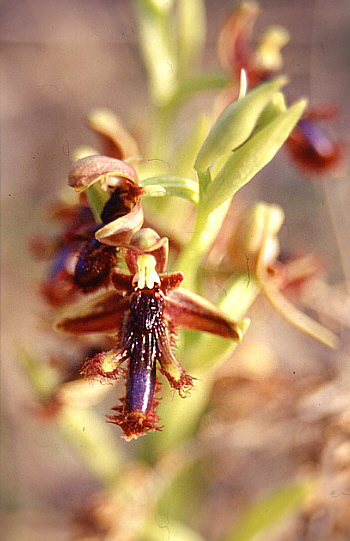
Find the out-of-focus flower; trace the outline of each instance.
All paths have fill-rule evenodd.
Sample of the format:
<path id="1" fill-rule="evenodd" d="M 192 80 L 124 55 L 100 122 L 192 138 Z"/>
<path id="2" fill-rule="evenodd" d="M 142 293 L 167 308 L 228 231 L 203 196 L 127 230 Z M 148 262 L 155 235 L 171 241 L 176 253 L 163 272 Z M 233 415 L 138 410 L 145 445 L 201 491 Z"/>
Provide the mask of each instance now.
<path id="1" fill-rule="evenodd" d="M 278 206 L 259 202 L 246 211 L 235 230 L 229 250 L 231 261 L 240 271 L 247 273 L 256 279 L 260 286 L 262 291 L 274 307 L 292 324 L 307 334 L 331 347 L 336 347 L 337 337 L 330 331 L 299 310 L 285 297 L 281 291 L 286 285 L 287 270 L 277 259 L 279 252 L 279 246 L 278 233 L 284 222 L 284 211 Z M 315 272 L 315 261 L 310 259 L 306 261 L 312 264 L 312 269 L 305 268 L 305 260 L 303 273 L 306 277 Z M 303 277 L 299 272 L 297 278 L 300 282 Z M 294 280 L 290 274 L 289 281 Z"/>
<path id="2" fill-rule="evenodd" d="M 332 141 L 323 131 L 319 125 L 320 121 L 333 119 L 336 115 L 335 108 L 328 106 L 312 108 L 307 109 L 307 110 L 289 137 L 286 142 L 286 147 L 293 161 L 301 168 L 311 174 L 319 175 L 338 167 L 344 154 L 344 145 L 338 141 Z"/>
<path id="3" fill-rule="evenodd" d="M 175 341 L 175 330 L 176 326 L 213 333 L 237 341 L 242 337 L 242 326 L 232 320 L 210 303 L 202 298 L 179 287 L 184 278 L 181 272 L 165 274 L 167 260 L 168 242 L 166 238 L 160 238 L 153 230 L 145 229 L 135 234 L 130 244 L 123 247 L 124 255 L 130 274 L 115 272 L 111 275 L 115 290 L 93 299 L 86 306 L 79 306 L 57 323 L 57 328 L 62 331 L 80 335 L 92 333 L 102 333 L 115 336 L 117 344 L 112 350 L 97 355 L 84 364 L 83 372 L 89 377 L 107 380 L 117 379 L 124 371 L 120 367 L 124 360 L 128 362 L 126 393 L 121 405 L 115 408 L 117 414 L 109 416 L 109 420 L 122 428 L 126 439 L 135 438 L 149 431 L 160 429 L 156 425 L 159 419 L 155 412 L 157 401 L 155 395 L 158 388 L 156 370 L 158 365 L 160 371 L 168 380 L 171 386 L 183 397 L 192 386 L 192 377 L 187 374 L 172 352 Z"/>
<path id="4" fill-rule="evenodd" d="M 123 228 L 123 223 L 118 222 L 120 240 L 127 240 L 143 224 L 143 213 L 139 201 L 139 197 L 143 191 L 138 185 L 137 175 L 133 168 L 120 160 L 127 159 L 138 160 L 140 156 L 136 141 L 126 130 L 119 119 L 111 111 L 103 109 L 95 109 L 88 115 L 87 122 L 90 128 L 98 135 L 101 148 L 107 156 L 88 156 L 72 164 L 70 172 L 70 183 L 80 194 L 78 202 L 74 204 L 59 200 L 48 211 L 49 219 L 59 223 L 62 227 L 61 233 L 52 239 L 35 237 L 30 240 L 31 251 L 39 259 L 48 259 L 52 260 L 48 275 L 40 287 L 43 297 L 53 307 L 63 306 L 73 301 L 79 293 L 89 293 L 103 286 L 108 286 L 111 269 L 117 264 L 117 254 L 114 241 L 112 245 L 107 247 L 113 225 L 107 225 L 126 215 L 128 226 Z M 101 212 L 98 216 L 94 215 L 93 208 L 89 204 L 86 189 L 98 179 L 103 190 L 95 190 L 94 196 L 100 199 Z M 107 168 L 114 165 L 119 175 L 113 176 L 113 171 Z M 107 239 L 100 242 L 98 235 Z"/>
<path id="5" fill-rule="evenodd" d="M 242 2 L 233 12 L 224 25 L 220 33 L 218 41 L 218 53 L 219 59 L 223 67 L 234 80 L 237 86 L 239 83 L 242 69 L 246 72 L 248 84 L 248 88 L 253 88 L 263 81 L 274 76 L 278 70 L 283 66 L 283 60 L 280 51 L 283 46 L 289 41 L 289 36 L 287 30 L 279 26 L 269 27 L 258 44 L 255 49 L 252 44 L 252 34 L 255 21 L 260 11 L 258 3 L 254 1 Z"/>
<path id="6" fill-rule="evenodd" d="M 124 126 L 120 119 L 111 111 L 107 109 L 102 109 L 98 108 L 91 111 L 87 117 L 87 124 L 92 131 L 98 136 L 100 153 L 104 155 L 121 160 L 136 161 L 140 160 L 140 154 L 137 143 Z"/>
<path id="7" fill-rule="evenodd" d="M 262 82 L 274 77 L 284 64 L 280 49 L 290 40 L 287 30 L 278 26 L 268 28 L 255 48 L 252 43 L 253 26 L 259 13 L 259 6 L 256 1 L 250 2 L 243 2 L 236 8 L 223 27 L 218 40 L 218 55 L 222 66 L 233 79 L 233 88 L 231 87 L 220 96 L 218 109 L 223 109 L 227 104 L 237 99 L 240 94 L 241 71 L 244 70 L 248 89 L 253 88 Z M 313 108 L 308 108 L 286 141 L 286 146 L 293 161 L 298 167 L 316 176 L 324 174 L 337 167 L 341 163 L 344 152 L 344 145 L 338 141 L 334 141 L 326 135 L 319 125 L 319 120 L 332 119 L 336 116 L 334 107 L 328 105 L 323 107 Z"/>
<path id="8" fill-rule="evenodd" d="M 275 261 L 279 253 L 279 240 L 277 235 L 284 221 L 284 211 L 279 205 L 269 205 L 263 202 L 259 202 L 248 208 L 237 225 L 234 231 L 231 242 L 228 248 L 231 260 L 235 266 L 245 271 L 248 269 L 251 273 L 255 275 L 257 269 L 259 259 L 266 269 Z"/>
<path id="9" fill-rule="evenodd" d="M 62 201 L 58 201 L 48 209 L 48 217 L 51 221 L 58 222 L 62 228 L 60 234 L 51 239 L 39 238 L 34 237 L 30 243 L 30 248 L 37 258 L 52 260 L 47 277 L 40 283 L 40 290 L 45 300 L 53 307 L 63 306 L 73 301 L 79 291 L 74 282 L 74 273 L 78 255 L 82 248 L 93 239 L 96 227 L 93 215 L 84 196 L 77 204 L 69 204 Z"/>

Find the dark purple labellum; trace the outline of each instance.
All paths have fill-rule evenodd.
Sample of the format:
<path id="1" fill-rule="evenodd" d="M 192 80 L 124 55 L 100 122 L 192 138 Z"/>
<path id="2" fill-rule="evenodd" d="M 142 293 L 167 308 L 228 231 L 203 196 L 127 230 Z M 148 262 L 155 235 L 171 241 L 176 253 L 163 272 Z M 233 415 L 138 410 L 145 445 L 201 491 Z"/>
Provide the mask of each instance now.
<path id="1" fill-rule="evenodd" d="M 301 130 L 311 146 L 316 150 L 314 151 L 323 156 L 329 156 L 333 151 L 333 145 L 320 128 L 310 121 L 308 120 L 302 119 L 298 122 L 298 126 Z"/>
<path id="2" fill-rule="evenodd" d="M 48 277 L 48 281 L 51 281 L 57 278 L 58 274 L 63 270 L 67 270 L 67 265 L 72 255 L 74 248 L 72 245 L 68 245 L 61 248 L 56 254 L 52 265 L 50 269 Z"/>
<path id="3" fill-rule="evenodd" d="M 153 366 L 147 365 L 147 362 L 151 360 L 144 357 L 138 361 L 130 360 L 125 401 L 125 410 L 130 413 L 139 413 L 146 416 L 152 405 L 156 382 L 156 366 L 155 359 L 153 359 Z"/>
<path id="4" fill-rule="evenodd" d="M 156 383 L 156 362 L 160 354 L 158 347 L 158 335 L 160 330 L 163 326 L 163 299 L 159 292 L 144 290 L 141 292 L 136 292 L 132 299 L 129 315 L 126 323 L 125 342 L 125 348 L 129 355 L 129 371 L 125 401 L 125 410 L 130 413 L 140 413 L 145 416 L 149 411 L 151 407 Z"/>
<path id="5" fill-rule="evenodd" d="M 104 285 L 108 284 L 111 270 L 116 261 L 116 256 L 115 247 L 103 245 L 95 239 L 92 239 L 81 251 L 75 268 L 74 277 L 74 284 L 85 293 L 92 291 Z"/>
<path id="6" fill-rule="evenodd" d="M 341 143 L 331 141 L 312 119 L 301 119 L 286 141 L 287 147 L 293 159 L 298 165 L 312 173 L 317 174 L 325 173 L 339 164 L 343 155 L 343 147 Z"/>

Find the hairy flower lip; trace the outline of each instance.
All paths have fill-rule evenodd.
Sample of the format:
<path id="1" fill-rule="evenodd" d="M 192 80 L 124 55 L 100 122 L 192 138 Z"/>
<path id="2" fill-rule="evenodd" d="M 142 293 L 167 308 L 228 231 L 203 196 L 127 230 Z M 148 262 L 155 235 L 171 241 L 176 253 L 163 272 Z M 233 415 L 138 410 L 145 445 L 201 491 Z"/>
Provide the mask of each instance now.
<path id="1" fill-rule="evenodd" d="M 157 426 L 159 418 L 153 410 L 149 415 L 145 415 L 139 412 L 126 412 L 122 405 L 112 409 L 118 412 L 116 415 L 108 415 L 107 418 L 108 422 L 119 426 L 123 431 L 123 439 L 130 441 L 144 435 L 149 432 L 157 431 L 161 431 L 163 427 Z"/>
<path id="2" fill-rule="evenodd" d="M 114 272 L 111 279 L 116 290 L 90 300 L 84 308 L 79 305 L 78 309 L 56 323 L 56 328 L 64 332 L 79 334 L 101 333 L 115 335 L 117 344 L 114 349 L 85 363 L 83 369 L 88 377 L 105 377 L 110 380 L 118 377 L 120 364 L 128 360 L 126 394 L 121 406 L 114 408 L 118 413 L 107 417 L 109 421 L 120 426 L 126 440 L 136 438 L 148 432 L 161 429 L 157 426 L 159 419 L 155 412 L 157 402 L 155 398 L 156 388 L 156 369 L 164 375 L 173 389 L 177 390 L 180 396 L 185 397 L 193 385 L 193 378 L 188 374 L 173 354 L 174 338 L 176 326 L 213 333 L 237 341 L 241 339 L 243 329 L 208 301 L 179 287 L 183 280 L 183 276 L 181 272 L 157 275 L 159 280 L 152 288 L 141 285 L 139 280 L 134 283 L 135 275 Z M 105 358 L 109 362 L 107 375 L 103 373 Z M 136 252 L 142 258 L 148 254 Z"/>
<path id="3" fill-rule="evenodd" d="M 164 308 L 164 314 L 166 318 L 172 321 L 174 325 L 193 330 L 212 333 L 239 342 L 242 337 L 242 324 L 234 321 L 208 301 L 193 293 L 179 287 L 183 277 L 182 273 L 171 273 L 160 276 L 162 293 L 165 297 Z M 130 305 L 130 294 L 132 290 L 132 275 L 116 273 L 112 277 L 112 282 L 120 291 L 109 291 L 93 298 L 83 306 L 79 303 L 76 309 L 75 306 L 56 322 L 55 326 L 56 330 L 67 333 L 75 334 L 112 333 L 117 331 L 121 326 L 124 316 Z"/>

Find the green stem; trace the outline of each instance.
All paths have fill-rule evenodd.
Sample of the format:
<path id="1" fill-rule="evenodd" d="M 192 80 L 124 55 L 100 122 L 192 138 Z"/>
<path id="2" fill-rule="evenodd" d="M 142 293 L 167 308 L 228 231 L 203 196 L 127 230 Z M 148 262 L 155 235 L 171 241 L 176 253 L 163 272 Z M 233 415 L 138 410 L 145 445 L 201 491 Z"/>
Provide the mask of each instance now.
<path id="1" fill-rule="evenodd" d="M 155 121 L 154 137 L 151 146 L 149 156 L 156 156 L 158 159 L 169 160 L 169 153 L 173 147 L 171 143 L 170 133 L 179 107 L 188 99 L 196 93 L 210 90 L 223 88 L 228 83 L 228 79 L 227 75 L 221 72 L 214 71 L 202 74 L 197 74 L 191 77 L 184 78 L 178 82 L 177 89 L 167 102 L 160 106 L 154 103 L 156 112 Z"/>
<path id="2" fill-rule="evenodd" d="M 185 285 L 187 289 L 196 290 L 197 274 L 200 261 L 205 252 L 208 247 L 207 236 L 207 230 L 208 214 L 201 212 L 201 209 L 199 208 L 193 233 L 191 239 L 184 248 L 177 262 L 177 268 L 183 272 L 185 276 Z"/>
<path id="3" fill-rule="evenodd" d="M 208 212 L 204 206 L 199 205 L 194 231 L 190 240 L 182 252 L 177 262 L 177 268 L 183 272 L 185 276 L 185 288 L 197 291 L 197 276 L 200 264 L 202 258 L 216 238 L 218 234 L 228 210 L 230 203 L 230 199 L 223 204 L 212 212 Z"/>
<path id="4" fill-rule="evenodd" d="M 225 87 L 230 82 L 227 76 L 224 72 L 212 71 L 214 72 L 200 73 L 183 79 L 179 84 L 177 90 L 169 101 L 167 106 L 170 108 L 176 108 L 191 96 L 199 92 L 218 89 Z"/>

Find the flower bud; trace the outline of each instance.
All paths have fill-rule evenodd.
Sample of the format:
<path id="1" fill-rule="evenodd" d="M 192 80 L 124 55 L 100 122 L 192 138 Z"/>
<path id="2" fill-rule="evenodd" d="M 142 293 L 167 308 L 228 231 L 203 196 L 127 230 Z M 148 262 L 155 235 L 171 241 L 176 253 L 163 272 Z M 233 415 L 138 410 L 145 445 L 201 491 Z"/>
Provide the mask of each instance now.
<path id="1" fill-rule="evenodd" d="M 284 213 L 281 207 L 259 202 L 246 211 L 238 225 L 234 234 L 233 241 L 230 247 L 230 255 L 237 267 L 246 271 L 248 265 L 250 272 L 255 272 L 258 259 L 266 267 L 272 264 L 279 254 L 279 243 L 277 235 L 284 221 Z"/>

